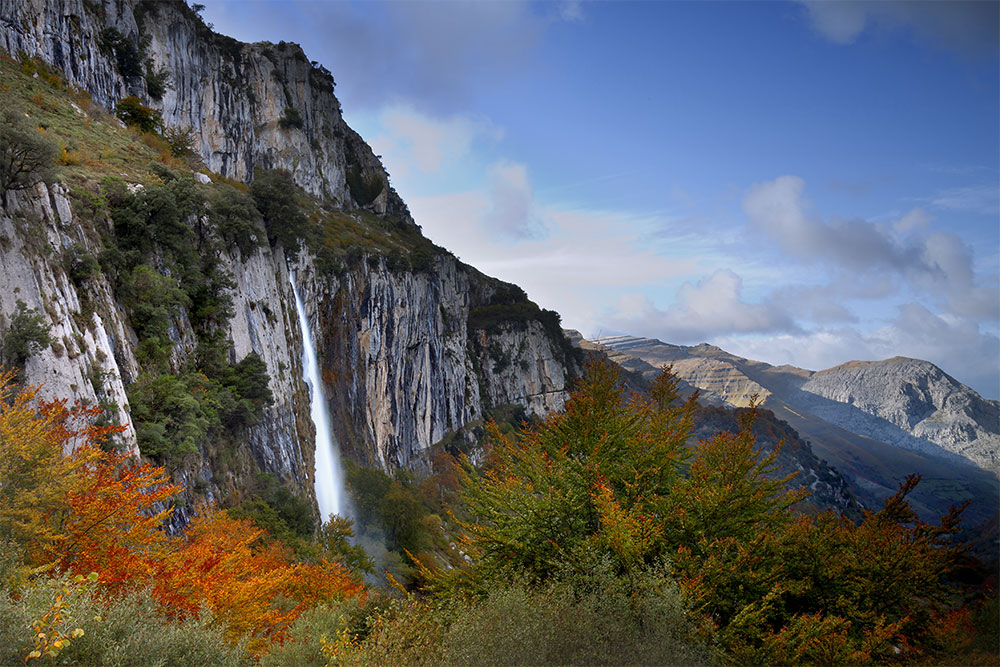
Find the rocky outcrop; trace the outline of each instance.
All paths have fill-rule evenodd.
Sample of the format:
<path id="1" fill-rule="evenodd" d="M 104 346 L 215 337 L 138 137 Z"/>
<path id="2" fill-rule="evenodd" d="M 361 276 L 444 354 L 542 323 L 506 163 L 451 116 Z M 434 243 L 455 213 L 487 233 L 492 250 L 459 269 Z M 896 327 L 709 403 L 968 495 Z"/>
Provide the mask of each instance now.
<path id="1" fill-rule="evenodd" d="M 932 454 L 938 453 L 938 448 L 965 458 L 986 469 L 998 470 L 1000 446 L 1000 402 L 986 400 L 929 362 L 901 357 L 873 362 L 851 362 L 813 374 L 801 387 L 802 391 L 829 401 L 810 401 L 814 413 L 828 421 L 891 444 Z M 855 410 L 842 409 L 846 404 Z"/>
<path id="2" fill-rule="evenodd" d="M 6 333 L 20 304 L 35 311 L 48 331 L 52 343 L 28 357 L 25 372 L 28 382 L 39 387 L 39 397 L 47 400 L 62 399 L 105 408 L 111 418 L 126 426 L 119 440 L 124 449 L 135 452 L 136 436 L 128 416 L 129 406 L 124 384 L 135 379 L 138 367 L 132 342 L 134 337 L 123 310 L 111 297 L 112 290 L 102 273 L 89 276 L 86 294 L 70 277 L 63 259 L 70 247 L 95 251 L 94 237 L 85 233 L 74 217 L 70 201 L 63 188 L 41 184 L 34 188 L 10 194 L 7 209 L 0 209 L 0 274 L 4 283 L 0 293 L 0 331 Z"/>
<path id="3" fill-rule="evenodd" d="M 568 381 L 575 368 L 559 358 L 558 343 L 536 322 L 505 325 L 490 331 L 469 328 L 470 311 L 490 300 L 490 286 L 481 282 L 479 274 L 451 256 L 443 254 L 436 257 L 432 271 L 397 273 L 389 269 L 384 258 L 372 258 L 338 276 L 321 278 L 307 259 L 301 259 L 295 270 L 310 317 L 324 336 L 317 342 L 337 436 L 342 448 L 356 458 L 390 468 L 405 465 L 423 450 L 469 422 L 481 418 L 488 409 L 505 404 L 522 404 L 530 414 L 540 415 L 561 408 L 566 398 Z M 497 355 L 508 362 L 499 365 Z"/>
<path id="4" fill-rule="evenodd" d="M 59 67 L 69 82 L 88 90 L 97 102 L 108 108 L 127 95 L 137 95 L 161 113 L 165 126 L 193 132 L 193 145 L 211 171 L 244 182 L 251 180 L 255 168 L 288 170 L 303 189 L 347 208 L 366 206 L 377 213 L 409 218 L 406 207 L 390 187 L 385 170 L 364 141 L 344 122 L 330 73 L 309 61 L 298 44 L 244 43 L 213 33 L 182 0 L 0 0 L 0 46 L 10 54 L 26 53 Z M 166 75 L 166 87 L 159 101 L 149 97 L 144 60 L 149 59 L 150 71 Z M 117 49 L 109 42 L 109 30 L 124 40 Z M 129 63 L 141 74 L 130 74 Z"/>

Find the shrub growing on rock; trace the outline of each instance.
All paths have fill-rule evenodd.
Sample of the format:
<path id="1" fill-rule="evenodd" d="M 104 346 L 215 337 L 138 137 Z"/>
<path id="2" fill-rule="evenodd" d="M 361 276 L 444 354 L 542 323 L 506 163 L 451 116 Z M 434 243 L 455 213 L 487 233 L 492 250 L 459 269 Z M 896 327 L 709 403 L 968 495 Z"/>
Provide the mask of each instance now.
<path id="1" fill-rule="evenodd" d="M 0 109 L 0 202 L 6 207 L 9 191 L 28 189 L 40 181 L 49 181 L 54 173 L 56 157 L 58 153 L 58 146 L 26 122 L 23 112 L 15 105 L 11 105 L 8 100 L 0 100 L 3 109 Z"/>

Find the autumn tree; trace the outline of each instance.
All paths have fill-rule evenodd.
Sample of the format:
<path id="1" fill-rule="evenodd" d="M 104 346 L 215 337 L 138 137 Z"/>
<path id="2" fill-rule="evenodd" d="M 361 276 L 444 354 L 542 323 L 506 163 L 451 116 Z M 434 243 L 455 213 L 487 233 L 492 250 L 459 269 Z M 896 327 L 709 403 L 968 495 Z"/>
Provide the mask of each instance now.
<path id="1" fill-rule="evenodd" d="M 364 595 L 364 585 L 341 563 L 318 556 L 309 563 L 298 562 L 290 550 L 276 541 L 264 539 L 266 534 L 249 521 L 231 518 L 225 511 L 202 507 L 183 535 L 169 536 L 163 526 L 172 513 L 172 501 L 180 489 L 163 469 L 101 445 L 122 427 L 99 425 L 100 409 L 56 401 L 39 401 L 33 388 L 13 389 L 11 372 L 0 375 L 0 537 L 21 546 L 36 572 L 57 569 L 89 578 L 95 572 L 100 594 L 121 597 L 136 588 L 147 588 L 167 613 L 177 619 L 197 616 L 205 607 L 224 623 L 229 638 L 235 643 L 246 641 L 257 656 L 282 639 L 289 626 L 304 610 L 327 600 Z"/>
<path id="2" fill-rule="evenodd" d="M 759 452 L 751 430 L 756 410 L 743 411 L 738 432 L 722 432 L 696 443 L 689 442 L 695 401 L 678 402 L 676 378 L 665 372 L 644 395 L 625 397 L 619 377 L 609 362 L 596 361 L 561 413 L 512 437 L 494 428 L 490 464 L 484 472 L 465 467 L 462 492 L 473 520 L 464 523 L 466 550 L 475 560 L 465 571 L 431 576 L 432 588 L 445 595 L 459 589 L 485 590 L 497 582 L 520 577 L 539 584 L 573 573 L 609 567 L 624 581 L 636 581 L 660 564 L 682 591 L 692 614 L 705 620 L 729 659 L 749 664 L 850 663 L 942 656 L 954 648 L 956 622 L 954 596 L 943 580 L 961 550 L 952 542 L 961 510 L 957 508 L 935 525 L 919 522 L 906 498 L 919 480 L 908 478 L 879 512 L 866 512 L 860 525 L 831 512 L 799 517 L 791 508 L 807 494 L 775 469 L 776 452 Z"/>
<path id="3" fill-rule="evenodd" d="M 772 478 L 774 455 L 762 456 L 754 449 L 748 421 L 739 435 L 723 434 L 694 448 L 689 442 L 697 399 L 679 400 L 676 377 L 664 372 L 645 394 L 626 397 L 618 372 L 609 361 L 594 361 L 562 414 L 551 416 L 539 426 L 510 437 L 493 428 L 492 467 L 483 474 L 467 469 L 464 481 L 464 497 L 475 520 L 464 525 L 479 559 L 476 568 L 489 576 L 513 569 L 542 581 L 567 564 L 581 566 L 591 559 L 612 558 L 621 572 L 634 571 L 670 558 L 679 546 L 723 534 L 742 536 L 764 524 L 780 521 L 785 509 L 802 497 L 800 493 L 786 491 L 785 480 Z"/>

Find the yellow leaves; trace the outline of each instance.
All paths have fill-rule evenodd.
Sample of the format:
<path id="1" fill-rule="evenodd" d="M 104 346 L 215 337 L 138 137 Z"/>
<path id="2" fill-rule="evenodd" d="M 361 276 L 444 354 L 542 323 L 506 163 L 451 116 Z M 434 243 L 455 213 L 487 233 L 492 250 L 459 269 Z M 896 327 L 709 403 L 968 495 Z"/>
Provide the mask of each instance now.
<path id="1" fill-rule="evenodd" d="M 85 635 L 83 628 L 77 627 L 67 632 L 63 631 L 65 626 L 74 620 L 67 612 L 72 597 L 90 594 L 97 580 L 96 572 L 86 577 L 79 575 L 72 577 L 65 576 L 47 581 L 44 585 L 53 587 L 53 602 L 43 616 L 32 623 L 33 635 L 32 639 L 33 649 L 25 656 L 25 662 L 45 656 L 56 658 L 65 649 L 72 645 L 72 641 Z"/>
<path id="2" fill-rule="evenodd" d="M 662 524 L 651 517 L 644 516 L 633 509 L 625 509 L 615 500 L 613 490 L 601 480 L 592 492 L 591 497 L 598 514 L 601 529 L 595 536 L 596 542 L 613 550 L 623 562 L 630 565 L 639 564 L 642 560 L 655 546 L 662 533 Z"/>

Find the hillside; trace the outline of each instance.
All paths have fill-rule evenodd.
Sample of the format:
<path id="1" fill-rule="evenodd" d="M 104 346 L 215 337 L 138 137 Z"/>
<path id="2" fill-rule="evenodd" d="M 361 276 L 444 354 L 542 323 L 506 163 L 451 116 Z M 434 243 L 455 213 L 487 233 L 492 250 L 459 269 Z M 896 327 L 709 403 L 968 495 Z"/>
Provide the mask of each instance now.
<path id="1" fill-rule="evenodd" d="M 984 399 L 928 362 L 899 357 L 881 362 L 854 362 L 819 372 L 787 366 L 776 366 L 735 356 L 717 347 L 705 344 L 689 347 L 672 345 L 653 339 L 619 336 L 594 340 L 614 354 L 640 360 L 653 368 L 668 364 L 690 384 L 702 390 L 707 400 L 742 407 L 755 393 L 767 408 L 797 431 L 821 458 L 848 476 L 860 501 L 870 507 L 895 491 L 899 482 L 909 473 L 919 473 L 923 480 L 911 496 L 926 518 L 940 516 L 954 503 L 971 500 L 967 515 L 972 524 L 990 520 L 1000 504 L 993 462 L 1000 436 L 997 420 L 1000 404 Z M 977 470 L 972 462 L 987 469 Z"/>

